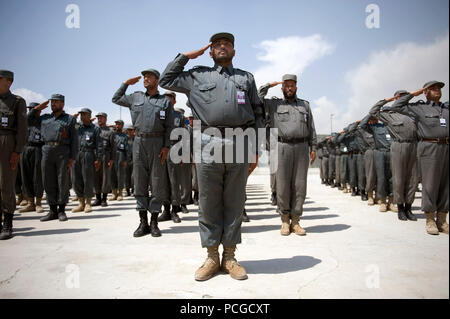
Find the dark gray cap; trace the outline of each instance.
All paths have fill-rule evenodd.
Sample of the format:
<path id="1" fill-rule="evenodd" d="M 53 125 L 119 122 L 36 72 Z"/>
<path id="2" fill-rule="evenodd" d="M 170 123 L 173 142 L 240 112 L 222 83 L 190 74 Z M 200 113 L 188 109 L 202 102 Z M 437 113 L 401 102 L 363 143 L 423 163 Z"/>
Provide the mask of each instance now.
<path id="1" fill-rule="evenodd" d="M 407 94 L 409 94 L 409 92 L 405 90 L 397 90 L 394 94 L 394 96 L 402 95 Z"/>
<path id="2" fill-rule="evenodd" d="M 221 33 L 217 33 L 211 36 L 210 41 L 210 42 L 214 43 L 216 41 L 220 39 L 226 39 L 232 42 L 234 47 L 234 42 L 235 40 L 233 34 L 225 32 L 219 32 Z"/>
<path id="3" fill-rule="evenodd" d="M 87 113 L 92 114 L 92 111 L 88 108 L 83 108 L 78 112 L 81 113 Z"/>
<path id="4" fill-rule="evenodd" d="M 107 118 L 107 114 L 103 112 L 99 112 L 96 116 L 96 117 L 101 116 L 105 117 L 106 118 Z"/>
<path id="5" fill-rule="evenodd" d="M 297 76 L 293 74 L 285 74 L 284 76 L 283 74 L 282 80 L 283 82 L 288 80 L 292 80 L 296 82 L 297 82 Z"/>
<path id="6" fill-rule="evenodd" d="M 424 84 L 423 88 L 430 86 L 438 85 L 441 88 L 445 86 L 446 85 L 442 82 L 433 80 L 434 81 L 430 81 Z"/>
<path id="7" fill-rule="evenodd" d="M 39 103 L 33 102 L 32 102 L 26 107 L 29 108 L 33 108 L 39 105 Z"/>
<path id="8" fill-rule="evenodd" d="M 167 91 L 163 94 L 165 95 L 172 96 L 175 98 L 176 98 L 176 93 L 172 91 Z"/>
<path id="9" fill-rule="evenodd" d="M 150 69 L 143 70 L 141 73 L 144 77 L 146 75 L 144 74 L 150 73 L 154 74 L 158 79 L 160 78 L 160 74 L 157 70 L 153 69 L 150 68 Z"/>
<path id="10" fill-rule="evenodd" d="M 175 112 L 176 111 L 184 115 L 185 114 L 185 110 L 181 108 L 175 108 Z"/>
<path id="11" fill-rule="evenodd" d="M 122 123 L 120 124 L 124 125 L 124 121 L 122 120 L 116 120 L 115 123 Z"/>
<path id="12" fill-rule="evenodd" d="M 12 71 L 6 70 L 0 70 L 0 77 L 5 78 L 14 79 L 14 73 Z"/>
<path id="13" fill-rule="evenodd" d="M 51 98 L 48 100 L 57 100 L 64 101 L 65 99 L 64 95 L 60 94 L 52 94 Z"/>

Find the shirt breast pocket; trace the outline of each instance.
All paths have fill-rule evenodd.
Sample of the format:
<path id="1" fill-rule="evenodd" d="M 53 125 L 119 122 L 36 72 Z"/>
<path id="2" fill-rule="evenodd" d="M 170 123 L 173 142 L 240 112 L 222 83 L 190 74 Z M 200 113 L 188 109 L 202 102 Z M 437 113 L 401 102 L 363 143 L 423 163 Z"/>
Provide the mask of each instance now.
<path id="1" fill-rule="evenodd" d="M 217 97 L 216 88 L 216 83 L 206 83 L 198 86 L 196 91 L 195 93 L 197 94 L 201 101 L 208 104 L 213 102 L 216 101 Z"/>
<path id="2" fill-rule="evenodd" d="M 305 110 L 299 109 L 298 112 L 300 122 L 305 123 L 309 122 L 308 121 L 308 114 Z"/>
<path id="3" fill-rule="evenodd" d="M 425 114 L 425 122 L 426 126 L 435 127 L 440 125 L 439 115 L 435 114 L 427 113 L 429 114 Z"/>
<path id="4" fill-rule="evenodd" d="M 46 142 L 51 142 L 58 141 L 60 140 L 61 132 L 61 126 L 59 121 L 54 121 L 56 120 L 48 119 L 50 120 L 46 120 L 42 121 L 41 127 L 41 131 Z"/>
<path id="5" fill-rule="evenodd" d="M 278 121 L 283 122 L 288 122 L 290 119 L 290 113 L 288 108 L 283 106 L 278 107 L 278 108 L 276 112 L 278 120 Z"/>

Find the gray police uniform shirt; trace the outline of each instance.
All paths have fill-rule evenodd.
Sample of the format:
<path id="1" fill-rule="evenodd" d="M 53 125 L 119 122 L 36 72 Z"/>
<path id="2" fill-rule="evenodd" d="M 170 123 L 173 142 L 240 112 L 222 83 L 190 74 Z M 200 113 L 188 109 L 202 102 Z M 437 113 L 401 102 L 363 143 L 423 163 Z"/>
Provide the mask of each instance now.
<path id="1" fill-rule="evenodd" d="M 187 71 L 182 71 L 189 60 L 184 54 L 178 54 L 174 61 L 169 63 L 160 78 L 159 85 L 165 89 L 187 94 L 194 118 L 202 122 L 202 126 L 225 127 L 246 127 L 250 126 L 256 129 L 263 127 L 263 110 L 261 106 L 261 102 L 258 96 L 255 82 L 252 74 L 237 68 L 235 68 L 231 65 L 225 68 L 216 64 L 212 67 L 202 66 L 197 66 Z"/>
<path id="2" fill-rule="evenodd" d="M 15 140 L 14 153 L 21 153 L 25 145 L 27 138 L 27 127 L 26 102 L 22 97 L 15 95 L 8 91 L 8 92 L 0 96 L 0 134 L 10 134 L 15 136 Z"/>
<path id="3" fill-rule="evenodd" d="M 278 128 L 278 136 L 285 139 L 299 139 L 303 138 L 307 140 L 311 150 L 317 150 L 317 138 L 312 113 L 308 101 L 300 99 L 297 97 L 291 102 L 285 99 L 271 98 L 273 99 L 263 99 L 267 94 L 270 84 L 268 83 L 260 87 L 258 95 L 264 102 L 264 106 L 269 116 L 270 127 L 274 128 Z"/>
<path id="4" fill-rule="evenodd" d="M 389 110 L 389 108 L 382 108 L 382 106 L 386 104 L 386 100 L 381 100 L 376 104 L 375 104 L 369 112 L 370 115 L 375 117 L 379 120 L 385 124 L 390 134 L 394 141 L 403 142 L 413 142 L 417 140 L 417 132 L 416 125 L 413 119 L 408 116 L 395 112 Z"/>
<path id="5" fill-rule="evenodd" d="M 407 94 L 395 101 L 392 106 L 385 109 L 413 117 L 416 121 L 417 125 L 417 134 L 419 138 L 424 138 L 428 139 L 449 137 L 449 107 L 442 103 L 426 102 L 421 100 L 414 103 L 408 103 L 414 96 L 411 94 Z"/>
<path id="6" fill-rule="evenodd" d="M 173 125 L 173 111 L 170 100 L 166 96 L 162 95 L 158 92 L 151 97 L 147 92 L 137 91 L 132 94 L 126 95 L 125 93 L 128 86 L 127 84 L 123 83 L 113 96 L 112 101 L 115 104 L 129 108 L 131 113 L 132 123 L 135 128 L 136 134 L 138 136 L 142 133 L 161 133 L 164 137 L 164 147 L 170 147 L 170 135 Z"/>
<path id="7" fill-rule="evenodd" d="M 115 140 L 117 151 L 123 153 L 120 159 L 120 161 L 128 160 L 129 156 L 128 155 L 129 151 L 128 144 L 128 139 L 129 139 L 128 135 L 122 132 L 116 132 L 115 136 Z"/>
<path id="8" fill-rule="evenodd" d="M 88 125 L 81 124 L 78 126 L 79 146 L 80 151 L 93 151 L 95 154 L 95 161 L 101 161 L 103 154 L 103 141 L 100 135 L 101 131 L 99 127 L 91 123 Z"/>
<path id="9" fill-rule="evenodd" d="M 116 155 L 116 151 L 115 134 L 114 130 L 106 125 L 102 127 L 97 125 L 97 126 L 100 130 L 100 136 L 102 140 L 103 152 L 104 155 L 108 155 L 109 160 L 115 160 Z"/>
<path id="10" fill-rule="evenodd" d="M 44 143 L 41 133 L 40 129 L 40 125 L 36 125 L 38 126 L 29 126 L 28 129 L 27 146 L 42 146 Z"/>
<path id="11" fill-rule="evenodd" d="M 368 123 L 370 119 L 371 115 L 370 114 L 364 118 L 359 125 L 361 127 L 366 129 L 373 134 L 375 145 L 376 150 L 390 151 L 390 147 L 392 143 L 392 139 L 386 127 L 383 123 L 377 123 L 369 125 Z"/>
<path id="12" fill-rule="evenodd" d="M 57 142 L 61 145 L 67 145 L 70 149 L 69 158 L 74 160 L 76 158 L 78 151 L 78 132 L 76 128 L 76 121 L 75 117 L 63 111 L 59 117 L 55 117 L 53 113 L 39 116 L 36 115 L 36 110 L 32 109 L 28 114 L 28 121 L 31 126 L 41 126 L 41 135 L 44 142 Z"/>

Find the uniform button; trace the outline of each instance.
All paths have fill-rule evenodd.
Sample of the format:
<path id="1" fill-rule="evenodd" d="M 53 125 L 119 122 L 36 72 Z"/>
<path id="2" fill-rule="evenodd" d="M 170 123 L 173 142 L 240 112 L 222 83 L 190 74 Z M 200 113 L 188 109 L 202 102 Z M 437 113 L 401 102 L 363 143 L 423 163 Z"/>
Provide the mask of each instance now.
<path id="1" fill-rule="evenodd" d="M 225 100 L 226 103 L 228 103 L 228 100 Z"/>

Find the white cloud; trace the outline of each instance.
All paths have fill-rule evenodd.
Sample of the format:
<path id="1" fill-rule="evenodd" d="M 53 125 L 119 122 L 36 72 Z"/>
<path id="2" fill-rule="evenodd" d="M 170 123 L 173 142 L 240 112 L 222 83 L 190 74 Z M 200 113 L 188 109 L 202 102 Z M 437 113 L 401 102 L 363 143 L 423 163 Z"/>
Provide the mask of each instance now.
<path id="1" fill-rule="evenodd" d="M 257 59 L 265 63 L 253 73 L 258 87 L 268 82 L 277 81 L 281 81 L 281 76 L 287 73 L 299 75 L 304 69 L 318 59 L 333 52 L 334 46 L 324 40 L 321 35 L 317 34 L 305 37 L 294 36 L 278 38 L 274 40 L 266 40 L 255 46 L 263 51 L 257 55 Z M 278 89 L 277 95 L 281 97 L 281 93 Z"/>
<path id="2" fill-rule="evenodd" d="M 330 115 L 333 114 L 332 127 L 333 125 L 333 132 L 337 129 L 341 128 L 341 119 L 340 121 L 335 103 L 330 100 L 325 96 L 319 97 L 321 98 L 316 99 L 311 102 L 311 107 L 314 119 L 314 122 L 317 134 L 328 134 L 331 129 Z"/>
<path id="3" fill-rule="evenodd" d="M 47 98 L 45 98 L 43 94 L 34 92 L 28 89 L 24 88 L 20 88 L 12 90 L 12 93 L 20 96 L 26 100 L 27 105 L 34 102 L 39 103 L 41 103 L 47 100 Z"/>

